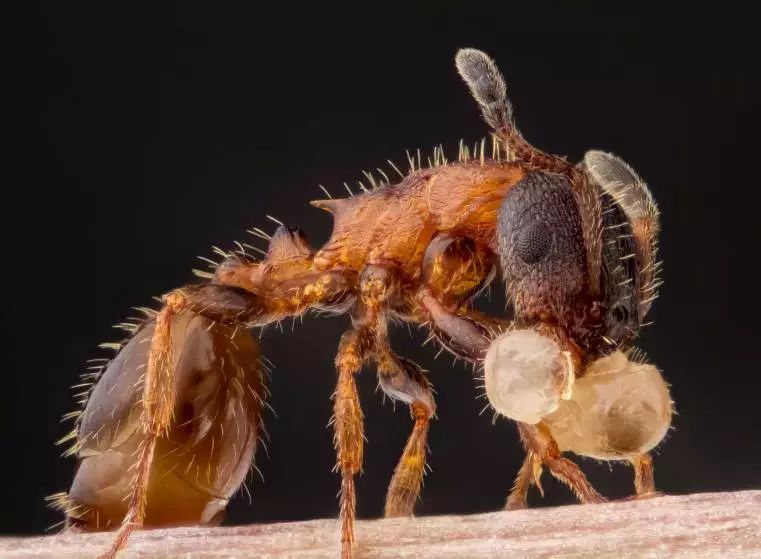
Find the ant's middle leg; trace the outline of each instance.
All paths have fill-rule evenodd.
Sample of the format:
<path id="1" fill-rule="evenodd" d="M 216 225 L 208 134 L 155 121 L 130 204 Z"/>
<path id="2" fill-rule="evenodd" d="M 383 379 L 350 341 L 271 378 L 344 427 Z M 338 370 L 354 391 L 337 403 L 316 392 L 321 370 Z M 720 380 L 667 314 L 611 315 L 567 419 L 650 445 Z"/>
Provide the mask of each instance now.
<path id="1" fill-rule="evenodd" d="M 389 347 L 387 329 L 388 323 L 386 314 L 389 300 L 399 297 L 398 273 L 394 266 L 384 263 L 367 265 L 359 277 L 359 304 L 356 310 L 356 316 L 362 332 L 367 332 L 367 356 L 376 362 L 380 388 L 392 398 L 408 404 L 414 421 L 413 428 L 394 474 L 388 490 L 385 511 L 386 516 L 410 516 L 420 491 L 425 469 L 425 457 L 429 421 L 435 412 L 435 403 L 430 385 L 422 368 L 413 362 L 394 354 Z M 341 364 L 339 359 L 339 376 Z"/>
<path id="2" fill-rule="evenodd" d="M 346 559 L 351 558 L 354 539 L 354 525 L 356 505 L 356 497 L 354 483 L 354 475 L 360 472 L 363 458 L 364 435 L 363 430 L 363 416 L 354 377 L 360 370 L 372 343 L 372 333 L 369 328 L 358 326 L 342 335 L 336 360 L 338 377 L 334 400 L 334 439 L 337 455 L 336 469 L 341 474 L 340 507 L 341 537 L 341 558 Z"/>
<path id="3" fill-rule="evenodd" d="M 426 451 L 429 422 L 435 412 L 435 404 L 431 386 L 422 368 L 410 360 L 395 355 L 387 347 L 379 351 L 377 359 L 379 383 L 382 390 L 393 399 L 401 401 L 409 405 L 414 424 L 406 445 L 395 471 L 387 492 L 385 511 L 385 517 L 410 516 L 419 495 L 425 470 Z"/>
<path id="4" fill-rule="evenodd" d="M 358 284 L 359 298 L 353 310 L 353 328 L 342 336 L 335 362 L 338 373 L 338 380 L 334 400 L 334 437 L 337 454 L 336 468 L 342 476 L 340 496 L 341 559 L 348 559 L 352 557 L 354 538 L 354 526 L 356 507 L 356 499 L 353 476 L 360 472 L 362 464 L 364 439 L 363 428 L 363 418 L 354 377 L 368 358 L 378 356 L 377 351 L 386 348 L 386 319 L 384 315 L 389 298 L 395 295 L 397 279 L 392 268 L 382 265 L 369 265 L 361 273 Z"/>

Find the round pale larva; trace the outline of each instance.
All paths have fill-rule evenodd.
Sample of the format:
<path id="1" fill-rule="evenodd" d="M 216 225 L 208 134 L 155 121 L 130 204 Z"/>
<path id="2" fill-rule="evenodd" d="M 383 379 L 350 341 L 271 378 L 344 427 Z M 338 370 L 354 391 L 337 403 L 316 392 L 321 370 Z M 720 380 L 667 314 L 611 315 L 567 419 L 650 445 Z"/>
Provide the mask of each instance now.
<path id="1" fill-rule="evenodd" d="M 649 451 L 663 439 L 670 425 L 672 413 L 672 404 L 667 386 L 657 368 L 652 365 L 633 362 L 619 351 L 595 361 L 587 367 L 583 376 L 574 382 L 572 399 L 562 402 L 545 420 L 561 450 L 605 460 L 628 458 Z"/>
<path id="2" fill-rule="evenodd" d="M 541 419 L 558 408 L 561 399 L 569 394 L 569 384 L 573 378 L 568 358 L 553 340 L 532 330 L 517 330 L 503 333 L 493 341 L 487 353 L 484 363 L 484 373 L 486 393 L 491 404 L 497 412 L 514 420 L 532 424 L 538 423 Z"/>

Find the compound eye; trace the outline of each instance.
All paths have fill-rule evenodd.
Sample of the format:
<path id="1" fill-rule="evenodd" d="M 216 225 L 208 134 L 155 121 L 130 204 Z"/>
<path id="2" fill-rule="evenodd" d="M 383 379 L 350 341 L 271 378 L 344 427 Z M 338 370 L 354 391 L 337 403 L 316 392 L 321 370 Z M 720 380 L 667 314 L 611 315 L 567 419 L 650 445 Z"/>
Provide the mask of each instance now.
<path id="1" fill-rule="evenodd" d="M 534 264 L 545 258 L 550 251 L 552 243 L 552 233 L 548 225 L 542 222 L 536 222 L 528 225 L 522 229 L 518 235 L 517 242 L 515 248 L 517 254 L 521 260 L 527 264 Z"/>

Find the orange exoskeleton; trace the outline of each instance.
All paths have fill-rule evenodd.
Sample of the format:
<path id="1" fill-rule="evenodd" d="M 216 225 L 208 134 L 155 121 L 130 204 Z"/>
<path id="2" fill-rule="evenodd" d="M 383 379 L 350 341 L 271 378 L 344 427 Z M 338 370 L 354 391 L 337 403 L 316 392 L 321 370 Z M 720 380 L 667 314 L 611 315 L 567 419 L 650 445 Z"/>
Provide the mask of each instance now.
<path id="1" fill-rule="evenodd" d="M 486 397 L 497 412 L 516 421 L 527 455 L 509 497 L 507 508 L 524 507 L 529 486 L 538 484 L 544 468 L 571 488 L 581 502 L 603 501 L 576 464 L 561 454 L 570 451 L 606 460 L 627 460 L 634 466 L 636 495 L 655 493 L 650 450 L 661 441 L 671 421 L 671 404 L 667 387 L 657 369 L 636 358 L 632 345 L 658 289 L 658 210 L 645 184 L 627 164 L 611 154 L 592 151 L 578 165 L 532 147 L 517 130 L 503 79 L 492 60 L 479 50 L 465 49 L 457 53 L 456 65 L 493 132 L 489 148 L 484 140 L 471 150 L 461 145 L 458 160 L 449 162 L 439 148 L 427 166 L 410 156 L 410 171 L 394 184 L 386 178 L 355 196 L 311 202 L 334 216 L 333 234 L 321 248 L 313 249 L 299 230 L 280 225 L 272 235 L 255 230 L 270 243 L 262 258 L 251 258 L 243 248 L 227 254 L 202 281 L 167 293 L 159 310 L 148 314 L 94 384 L 72 436 L 79 466 L 71 491 L 58 497 L 71 526 L 86 530 L 119 529 L 108 557 L 114 557 L 136 527 L 217 523 L 229 498 L 239 488 L 254 457 L 265 399 L 264 364 L 249 330 L 316 309 L 351 316 L 351 326 L 337 345 L 333 427 L 340 486 L 341 557 L 353 556 L 356 476 L 363 461 L 363 415 L 354 378 L 366 364 L 374 364 L 382 391 L 409 406 L 414 425 L 387 492 L 386 516 L 411 516 L 425 471 L 426 439 L 435 404 L 431 385 L 422 367 L 392 351 L 387 332 L 392 319 L 423 326 L 452 354 L 483 367 Z M 473 300 L 498 277 L 514 310 L 511 320 L 474 311 Z"/>

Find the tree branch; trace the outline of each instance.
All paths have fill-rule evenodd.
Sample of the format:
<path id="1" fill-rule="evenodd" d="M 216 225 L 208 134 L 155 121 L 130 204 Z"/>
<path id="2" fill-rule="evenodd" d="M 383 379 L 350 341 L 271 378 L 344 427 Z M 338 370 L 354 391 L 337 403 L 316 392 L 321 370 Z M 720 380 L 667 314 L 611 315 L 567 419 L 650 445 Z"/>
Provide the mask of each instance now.
<path id="1" fill-rule="evenodd" d="M 358 522 L 357 531 L 357 559 L 421 557 L 451 558 L 536 557 L 658 557 L 711 557 L 730 558 L 761 557 L 761 491 L 668 496 L 646 500 L 594 505 L 534 509 L 463 516 L 433 516 L 410 519 L 370 520 Z M 301 522 L 216 528 L 185 528 L 154 530 L 135 533 L 122 557 L 205 558 L 237 557 L 274 558 L 334 558 L 338 556 L 338 526 L 336 520 L 315 520 Z M 53 536 L 25 538 L 4 538 L 0 540 L 0 558 L 39 557 L 72 558 L 93 557 L 106 550 L 112 534 L 64 534 Z"/>

